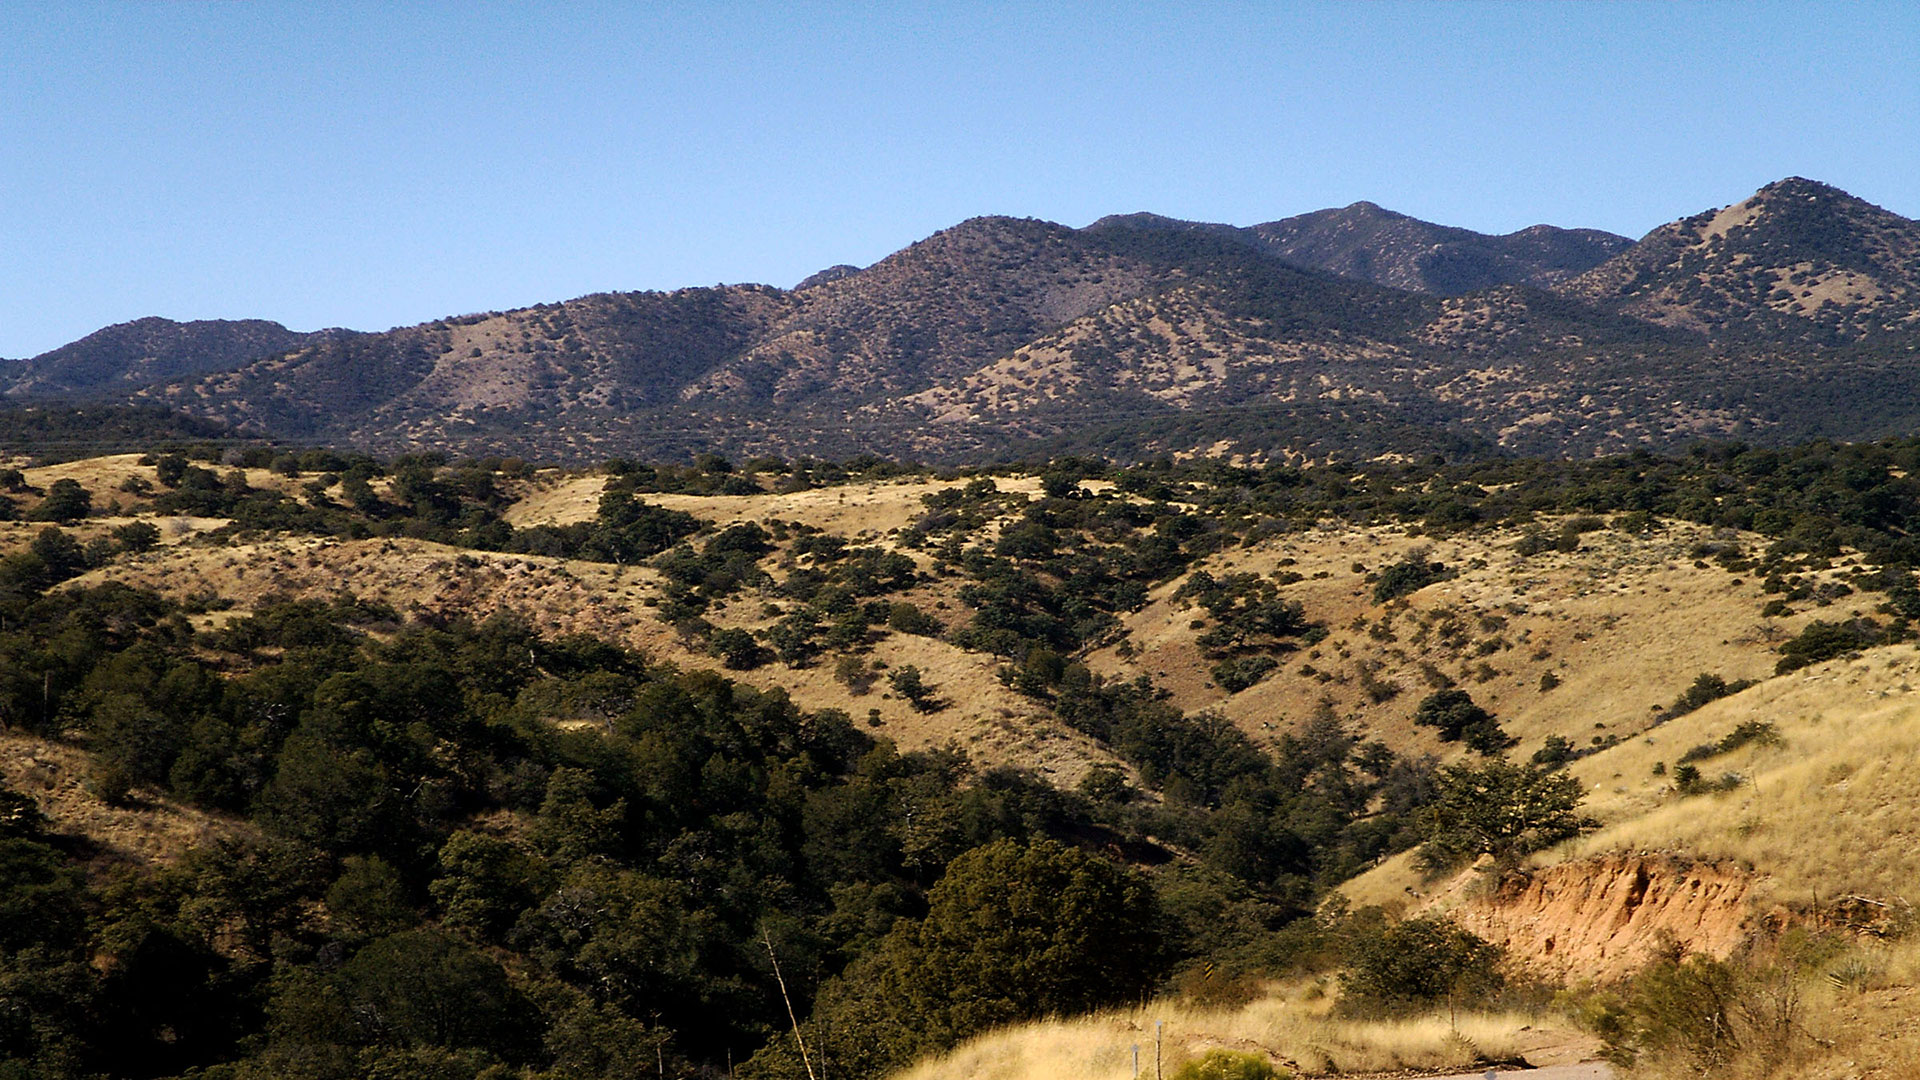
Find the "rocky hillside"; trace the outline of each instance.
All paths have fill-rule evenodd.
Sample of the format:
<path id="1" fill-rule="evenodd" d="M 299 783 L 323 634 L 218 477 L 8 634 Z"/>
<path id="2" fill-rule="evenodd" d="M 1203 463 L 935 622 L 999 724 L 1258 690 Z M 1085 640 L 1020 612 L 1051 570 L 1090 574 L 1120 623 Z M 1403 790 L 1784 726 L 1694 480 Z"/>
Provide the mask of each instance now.
<path id="1" fill-rule="evenodd" d="M 260 320 L 202 320 L 182 323 L 156 316 L 107 327 L 74 342 L 28 360 L 0 365 L 0 391 L 15 399 L 86 398 L 119 393 L 155 382 L 208 374 L 331 336 L 331 332 L 308 334 L 294 332 L 275 322 Z"/>
<path id="2" fill-rule="evenodd" d="M 714 448 L 731 454 L 842 457 L 864 452 L 958 462 L 1066 450 L 1130 458 L 1222 448 L 1250 454 L 1517 453 L 1572 455 L 1675 446 L 1704 437 L 1784 443 L 1809 437 L 1868 438 L 1909 430 L 1920 418 L 1920 374 L 1907 361 L 1920 339 L 1920 226 L 1833 189 L 1796 178 L 1772 185 L 1742 203 L 1663 226 L 1635 245 L 1605 233 L 1537 227 L 1498 238 L 1429 224 L 1364 203 L 1242 229 L 1141 215 L 1107 218 L 1081 230 L 1030 219 L 974 218 L 862 269 L 837 265 L 788 290 L 749 285 L 589 296 L 557 304 L 452 318 L 378 334 L 291 335 L 271 324 L 131 324 L 35 360 L 14 394 L 110 397 L 166 406 L 277 438 L 347 443 L 387 452 L 441 448 L 552 459 L 683 458 Z"/>
<path id="3" fill-rule="evenodd" d="M 1496 236 L 1427 222 L 1363 201 L 1342 208 L 1322 210 L 1243 228 L 1209 223 L 1187 222 L 1146 213 L 1106 217 L 1090 228 L 1156 229 L 1193 232 L 1236 240 L 1287 264 L 1404 290 L 1450 296 L 1500 285 L 1551 286 L 1590 269 L 1631 246 L 1631 239 L 1602 231 L 1537 225 L 1509 234 Z"/>
<path id="4" fill-rule="evenodd" d="M 1920 326 L 1920 225 L 1830 186 L 1797 177 L 1773 183 L 1739 204 L 1704 212 L 1658 228 L 1631 249 L 1564 285 L 1564 291 L 1647 321 L 1780 344 L 1901 340 L 1911 349 L 1911 337 Z"/>
<path id="5" fill-rule="evenodd" d="M 482 441 L 503 432 L 556 457 L 582 452 L 592 424 L 628 417 L 671 400 L 678 387 L 703 375 L 762 336 L 793 310 L 792 297 L 778 290 L 746 285 L 649 293 L 602 294 L 510 312 L 463 316 L 384 333 L 342 335 L 205 378 L 178 380 L 141 391 L 141 398 L 295 439 L 332 438 L 369 446 Z"/>

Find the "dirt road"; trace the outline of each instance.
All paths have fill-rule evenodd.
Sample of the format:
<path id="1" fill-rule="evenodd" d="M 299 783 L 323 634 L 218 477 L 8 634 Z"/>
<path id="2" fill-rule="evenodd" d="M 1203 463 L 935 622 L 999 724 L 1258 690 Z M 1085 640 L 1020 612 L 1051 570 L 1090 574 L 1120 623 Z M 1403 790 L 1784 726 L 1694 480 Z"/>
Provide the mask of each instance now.
<path id="1" fill-rule="evenodd" d="M 1608 1064 L 1600 1062 L 1585 1062 L 1576 1064 L 1559 1065 L 1530 1070 L 1502 1069 L 1490 1073 L 1485 1070 L 1431 1078 L 1429 1080 L 1484 1080 L 1490 1074 L 1500 1080 L 1614 1080 L 1616 1074 Z"/>

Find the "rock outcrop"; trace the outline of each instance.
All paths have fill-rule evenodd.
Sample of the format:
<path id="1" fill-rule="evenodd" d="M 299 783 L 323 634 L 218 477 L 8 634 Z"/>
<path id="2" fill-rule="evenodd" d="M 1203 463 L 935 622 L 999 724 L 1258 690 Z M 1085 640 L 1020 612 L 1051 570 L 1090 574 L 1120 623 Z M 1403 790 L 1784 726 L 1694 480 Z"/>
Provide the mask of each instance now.
<path id="1" fill-rule="evenodd" d="M 1666 855 L 1617 855 L 1508 874 L 1489 893 L 1464 900 L 1450 912 L 1460 925 L 1506 948 L 1518 963 L 1543 975 L 1565 978 L 1609 979 L 1624 976 L 1673 946 L 1725 959 L 1754 931 L 1756 921 L 1747 901 L 1756 877 L 1734 864 L 1693 861 Z"/>

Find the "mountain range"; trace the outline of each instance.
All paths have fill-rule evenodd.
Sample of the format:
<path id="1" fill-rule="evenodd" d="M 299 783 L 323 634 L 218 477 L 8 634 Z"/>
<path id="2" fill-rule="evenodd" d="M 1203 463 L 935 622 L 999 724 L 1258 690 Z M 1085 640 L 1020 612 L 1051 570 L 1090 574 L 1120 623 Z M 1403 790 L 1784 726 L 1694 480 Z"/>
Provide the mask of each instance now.
<path id="1" fill-rule="evenodd" d="M 161 405 L 276 438 L 396 451 L 429 448 L 559 459 L 684 456 L 700 450 L 842 456 L 860 451 L 954 461 L 1076 449 L 1130 458 L 1208 449 L 1307 455 L 1389 452 L 1584 454 L 1677 445 L 1705 437 L 1780 443 L 1815 436 L 1867 438 L 1920 428 L 1920 224 L 1821 183 L 1790 177 L 1739 202 L 1658 227 L 1637 242 L 1605 232 L 1539 225 L 1499 237 L 1428 223 L 1363 202 L 1244 228 L 1139 214 L 1105 217 L 1082 229 L 1029 219 L 975 217 L 866 267 L 832 266 L 788 290 L 758 284 L 597 295 L 371 333 L 331 330 L 302 335 L 270 322 L 136 320 L 6 368 L 0 386 L 11 400 Z"/>

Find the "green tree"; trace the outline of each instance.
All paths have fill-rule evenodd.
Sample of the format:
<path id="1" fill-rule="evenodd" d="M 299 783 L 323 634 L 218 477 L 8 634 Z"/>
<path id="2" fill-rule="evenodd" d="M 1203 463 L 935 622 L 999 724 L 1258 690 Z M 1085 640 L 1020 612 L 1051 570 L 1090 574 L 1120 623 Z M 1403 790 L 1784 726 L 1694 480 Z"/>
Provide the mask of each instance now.
<path id="1" fill-rule="evenodd" d="M 440 931 L 423 929 L 406 931 L 376 940 L 361 949 L 332 976 L 317 977 L 305 970 L 281 981 L 272 1006 L 276 1043 L 319 1046 L 338 1044 L 406 1049 L 479 1049 L 513 1060 L 527 1057 L 534 1035 L 529 1022 L 534 1010 L 511 985 L 499 964 Z"/>
<path id="2" fill-rule="evenodd" d="M 1407 595 L 1448 576 L 1448 571 L 1444 564 L 1428 560 L 1428 550 L 1418 549 L 1381 571 L 1375 581 L 1373 596 L 1375 603 L 1383 603 Z"/>
<path id="3" fill-rule="evenodd" d="M 407 899 L 405 885 L 399 873 L 392 865 L 377 857 L 350 856 L 344 860 L 342 873 L 326 893 L 325 902 L 330 922 L 337 936 L 353 939 L 366 939 L 399 932 L 418 924 L 419 916 Z"/>
<path id="4" fill-rule="evenodd" d="M 1538 850 L 1592 828 L 1594 823 L 1576 812 L 1585 794 L 1577 778 L 1561 771 L 1496 759 L 1477 766 L 1462 763 L 1440 770 L 1435 800 L 1420 812 L 1425 841 L 1419 856 L 1425 865 L 1439 870 L 1485 854 L 1503 859 Z"/>
<path id="5" fill-rule="evenodd" d="M 1451 688 L 1438 691 L 1423 699 L 1416 710 L 1414 721 L 1417 725 L 1435 728 L 1441 742 L 1465 741 L 1469 747 L 1482 754 L 1493 755 L 1513 745 L 1514 741 L 1501 728 L 1493 715 L 1473 701 L 1470 694 L 1463 689 Z"/>
<path id="6" fill-rule="evenodd" d="M 622 846 L 621 829 L 628 811 L 625 798 L 616 799 L 604 808 L 594 805 L 599 789 L 591 773 L 578 769 L 561 766 L 548 777 L 545 796 L 531 832 L 533 841 L 543 852 L 563 865 L 595 856 L 608 856 L 618 852 Z"/>
<path id="7" fill-rule="evenodd" d="M 1138 997 L 1162 973 L 1164 954 L 1155 895 L 1142 875 L 1117 863 L 1044 839 L 1026 845 L 1006 838 L 955 857 L 928 896 L 929 911 L 923 921 L 897 923 L 878 949 L 823 988 L 815 1016 L 831 1027 L 830 1052 L 851 1071 L 879 1072 L 993 1026 L 1050 1014 L 1071 1014 Z M 770 1059 L 760 1062 L 764 1075 L 781 1072 Z"/>
<path id="8" fill-rule="evenodd" d="M 936 695 L 937 688 L 926 682 L 917 666 L 908 663 L 892 671 L 888 677 L 889 684 L 896 693 L 910 702 L 917 711 L 928 712 L 934 711 L 939 707 Z"/>
<path id="9" fill-rule="evenodd" d="M 549 874 L 544 859 L 506 839 L 471 831 L 454 832 L 439 852 L 440 874 L 428 888 L 444 913 L 442 923 L 451 928 L 469 931 L 487 941 L 500 942 L 523 910 L 533 906 L 544 892 Z"/>
<path id="10" fill-rule="evenodd" d="M 92 494 L 76 481 L 69 478 L 57 480 L 50 486 L 42 502 L 26 515 L 28 520 L 71 523 L 87 516 L 92 510 Z"/>
<path id="11" fill-rule="evenodd" d="M 1388 1012 L 1427 1007 L 1443 1001 L 1455 1005 L 1497 990 L 1503 982 L 1498 970 L 1501 949 L 1443 918 L 1422 917 L 1388 925 L 1378 931 L 1360 933 L 1349 947 L 1348 967 L 1341 974 L 1342 1008 L 1365 1013 Z"/>
<path id="12" fill-rule="evenodd" d="M 149 550 L 157 545 L 161 538 L 160 530 L 149 522 L 137 521 L 119 526 L 112 530 L 111 536 L 123 551 L 140 552 Z"/>

